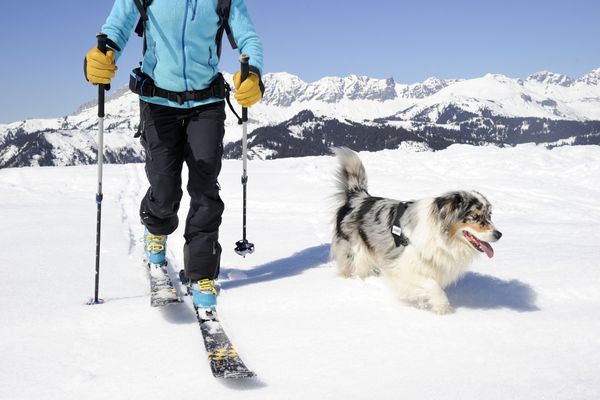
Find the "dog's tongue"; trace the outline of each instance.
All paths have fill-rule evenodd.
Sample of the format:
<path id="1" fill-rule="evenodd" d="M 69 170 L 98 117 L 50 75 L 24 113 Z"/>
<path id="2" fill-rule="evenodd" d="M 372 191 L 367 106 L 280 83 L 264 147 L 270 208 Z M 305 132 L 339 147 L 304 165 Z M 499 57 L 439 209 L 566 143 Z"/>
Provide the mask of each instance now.
<path id="1" fill-rule="evenodd" d="M 483 241 L 466 231 L 463 231 L 463 236 L 464 236 L 470 241 L 473 246 L 479 250 L 484 252 L 489 258 L 492 258 L 494 254 L 494 250 L 488 242 Z"/>
<path id="2" fill-rule="evenodd" d="M 484 241 L 480 241 L 480 244 L 486 255 L 490 258 L 492 258 L 494 255 L 494 251 L 490 244 Z"/>

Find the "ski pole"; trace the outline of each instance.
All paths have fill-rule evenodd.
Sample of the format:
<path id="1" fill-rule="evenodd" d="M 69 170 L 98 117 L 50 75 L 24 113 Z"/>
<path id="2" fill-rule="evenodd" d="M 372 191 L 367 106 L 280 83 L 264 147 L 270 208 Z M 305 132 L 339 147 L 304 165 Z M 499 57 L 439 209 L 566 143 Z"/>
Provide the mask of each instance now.
<path id="1" fill-rule="evenodd" d="M 249 242 L 246 237 L 246 217 L 247 211 L 246 207 L 247 201 L 247 183 L 248 179 L 247 172 L 247 131 L 248 111 L 246 107 L 242 107 L 242 150 L 243 168 L 241 180 L 243 188 L 243 226 L 242 230 L 243 236 L 242 240 L 236 242 L 236 247 L 235 249 L 236 253 L 244 257 L 248 254 L 254 253 L 254 244 Z M 249 57 L 243 53 L 240 57 L 241 70 L 240 79 L 240 85 L 249 75 Z"/>
<path id="2" fill-rule="evenodd" d="M 98 298 L 99 286 L 100 264 L 100 249 L 101 227 L 101 212 L 103 195 L 102 188 L 103 162 L 103 138 L 104 118 L 105 92 L 110 86 L 99 84 L 98 87 L 98 147 L 97 151 L 98 157 L 98 183 L 96 196 L 97 212 L 96 239 L 96 251 L 95 274 L 95 289 L 94 298 L 89 300 L 88 304 L 102 304 L 103 300 Z M 100 33 L 96 35 L 98 42 L 98 48 L 102 53 L 106 54 L 107 50 L 107 35 Z"/>

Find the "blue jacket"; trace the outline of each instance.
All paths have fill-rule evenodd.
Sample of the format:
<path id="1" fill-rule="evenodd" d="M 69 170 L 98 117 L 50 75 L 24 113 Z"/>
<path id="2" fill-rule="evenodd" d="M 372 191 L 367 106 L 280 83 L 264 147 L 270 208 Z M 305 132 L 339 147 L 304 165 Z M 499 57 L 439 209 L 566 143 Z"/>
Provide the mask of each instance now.
<path id="1" fill-rule="evenodd" d="M 218 29 L 217 0 L 153 0 L 147 11 L 148 17 L 145 34 L 147 45 L 147 49 L 142 62 L 142 71 L 153 79 L 156 86 L 166 90 L 178 92 L 206 89 L 217 75 L 219 60 L 216 53 L 216 44 L 215 37 Z M 233 35 L 241 52 L 248 55 L 251 70 L 262 76 L 263 60 L 263 52 L 262 43 L 254 28 L 243 0 L 232 0 L 229 21 Z M 101 30 L 123 50 L 140 16 L 134 0 L 116 0 L 111 12 Z M 187 101 L 182 105 L 160 97 L 141 97 L 146 101 L 157 104 L 186 108 L 222 100 L 213 98 L 201 102 Z M 223 36 L 223 47 L 228 46 L 226 35 Z M 122 53 L 115 50 L 115 59 Z"/>

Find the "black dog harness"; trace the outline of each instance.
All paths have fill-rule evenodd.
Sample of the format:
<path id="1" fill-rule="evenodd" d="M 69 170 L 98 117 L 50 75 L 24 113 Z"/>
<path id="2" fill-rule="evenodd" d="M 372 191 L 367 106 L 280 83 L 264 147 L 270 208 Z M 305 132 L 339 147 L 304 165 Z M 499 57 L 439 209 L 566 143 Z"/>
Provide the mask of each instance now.
<path id="1" fill-rule="evenodd" d="M 411 202 L 400 202 L 397 207 L 394 221 L 391 227 L 391 231 L 396 247 L 404 246 L 408 246 L 410 242 L 408 238 L 404 234 L 401 227 L 400 220 L 407 208 L 407 206 Z"/>

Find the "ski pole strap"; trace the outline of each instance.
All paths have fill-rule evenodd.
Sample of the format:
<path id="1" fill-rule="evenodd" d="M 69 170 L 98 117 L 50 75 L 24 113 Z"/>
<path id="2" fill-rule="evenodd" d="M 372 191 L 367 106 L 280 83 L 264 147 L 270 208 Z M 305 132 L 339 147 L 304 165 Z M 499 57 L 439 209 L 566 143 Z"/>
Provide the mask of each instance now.
<path id="1" fill-rule="evenodd" d="M 230 96 L 231 90 L 231 89 L 228 83 L 227 82 L 225 83 L 226 87 L 226 96 L 225 98 L 227 102 L 228 106 L 232 112 L 236 117 L 238 121 L 238 125 L 242 125 L 243 124 L 243 120 L 240 116 L 236 111 L 231 102 Z"/>
<path id="2" fill-rule="evenodd" d="M 202 101 L 213 98 L 225 99 L 228 95 L 227 85 L 221 73 L 218 73 L 216 77 L 208 88 L 200 90 L 177 92 L 167 90 L 157 87 L 152 79 L 141 71 L 141 68 L 135 68 L 130 76 L 129 88 L 133 92 L 141 96 L 148 97 L 161 97 L 177 103 L 181 105 L 188 101 Z"/>

